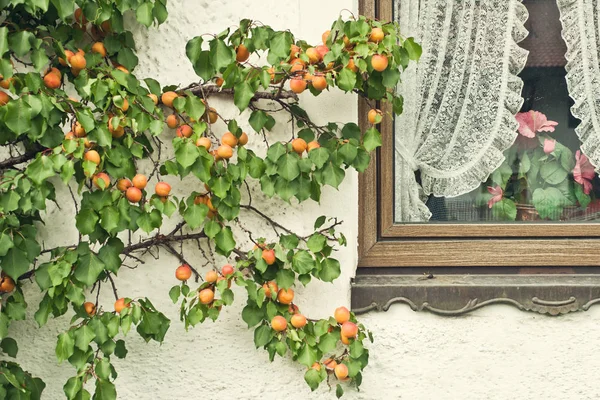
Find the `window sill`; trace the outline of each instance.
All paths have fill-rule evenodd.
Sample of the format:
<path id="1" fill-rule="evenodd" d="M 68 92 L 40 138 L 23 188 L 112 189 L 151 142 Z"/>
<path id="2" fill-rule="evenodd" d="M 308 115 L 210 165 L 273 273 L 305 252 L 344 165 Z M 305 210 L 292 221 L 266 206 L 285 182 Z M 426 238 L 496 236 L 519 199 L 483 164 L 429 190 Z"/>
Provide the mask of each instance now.
<path id="1" fill-rule="evenodd" d="M 373 310 L 387 311 L 393 303 L 404 303 L 410 306 L 413 311 L 428 311 L 439 315 L 452 316 L 462 315 L 491 304 L 506 304 L 511 305 L 523 311 L 533 311 L 541 314 L 556 315 L 579 311 L 586 311 L 593 305 L 600 302 L 600 275 L 561 275 L 557 274 L 549 275 L 527 275 L 382 275 L 357 276 L 352 282 L 352 310 L 357 314 L 365 313 Z"/>

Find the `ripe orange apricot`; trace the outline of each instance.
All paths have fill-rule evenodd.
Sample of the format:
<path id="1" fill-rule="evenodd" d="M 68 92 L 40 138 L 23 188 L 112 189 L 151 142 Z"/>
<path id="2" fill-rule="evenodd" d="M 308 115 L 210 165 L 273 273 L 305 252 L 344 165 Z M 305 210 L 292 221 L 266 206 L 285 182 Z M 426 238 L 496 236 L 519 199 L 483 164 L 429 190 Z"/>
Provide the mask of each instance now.
<path id="1" fill-rule="evenodd" d="M 5 275 L 3 275 L 1 280 L 0 283 L 0 292 L 9 293 L 7 292 L 12 292 L 15 288 L 15 284 L 14 280 L 10 277 Z"/>
<path id="2" fill-rule="evenodd" d="M 378 117 L 382 117 L 382 111 L 378 109 L 371 109 L 368 113 L 368 119 L 369 123 L 374 124 L 378 123 Z"/>
<path id="3" fill-rule="evenodd" d="M 307 144 L 305 140 L 301 138 L 297 138 L 292 141 L 292 148 L 297 154 L 301 155 L 307 148 Z"/>
<path id="4" fill-rule="evenodd" d="M 287 327 L 287 321 L 283 316 L 277 315 L 271 320 L 271 325 L 272 329 L 278 332 L 286 331 Z"/>
<path id="5" fill-rule="evenodd" d="M 234 268 L 231 264 L 227 264 L 223 266 L 221 271 L 222 275 L 226 277 L 233 274 L 234 270 Z"/>
<path id="6" fill-rule="evenodd" d="M 306 317 L 301 314 L 295 314 L 291 317 L 291 321 L 292 326 L 299 329 L 304 327 L 307 323 L 307 321 Z"/>
<path id="7" fill-rule="evenodd" d="M 321 364 L 319 362 L 315 362 L 311 367 L 313 369 L 317 371 L 320 371 L 321 369 Z"/>
<path id="8" fill-rule="evenodd" d="M 300 59 L 295 59 L 290 62 L 291 66 L 290 71 L 290 73 L 294 74 L 293 73 L 304 70 L 306 67 L 305 62 Z"/>
<path id="9" fill-rule="evenodd" d="M 119 138 L 123 136 L 125 132 L 124 127 L 120 125 L 120 124 L 115 127 L 113 127 L 112 117 L 108 123 L 109 132 L 110 132 L 113 138 Z"/>
<path id="10" fill-rule="evenodd" d="M 158 182 L 155 186 L 155 194 L 161 197 L 165 197 L 169 195 L 171 188 L 171 187 L 168 183 L 164 182 Z"/>
<path id="11" fill-rule="evenodd" d="M 320 45 L 315 48 L 317 51 L 321 60 L 323 59 L 325 55 L 329 52 L 329 48 L 327 46 L 323 45 Z"/>
<path id="12" fill-rule="evenodd" d="M 343 364 L 339 364 L 335 367 L 334 372 L 336 377 L 341 380 L 345 379 L 348 375 L 349 372 L 347 366 Z"/>
<path id="13" fill-rule="evenodd" d="M 288 307 L 288 311 L 290 314 L 294 314 L 299 313 L 299 307 L 297 305 L 291 304 Z"/>
<path id="14" fill-rule="evenodd" d="M 133 187 L 129 187 L 126 191 L 126 196 L 127 200 L 133 203 L 135 203 L 139 202 L 142 198 L 142 194 L 141 190 L 136 187 L 132 186 Z"/>
<path id="15" fill-rule="evenodd" d="M 182 125 L 177 129 L 176 133 L 178 137 L 183 138 L 183 137 L 188 138 L 192 136 L 193 132 L 192 128 L 188 125 Z"/>
<path id="16" fill-rule="evenodd" d="M 119 298 L 119 299 L 115 301 L 114 306 L 115 311 L 118 313 L 119 313 L 124 309 L 130 307 L 130 305 L 128 302 L 127 305 L 124 298 Z"/>
<path id="17" fill-rule="evenodd" d="M 136 174 L 133 179 L 132 182 L 133 186 L 141 190 L 142 190 L 146 187 L 147 183 L 147 178 L 145 175 L 141 174 Z"/>
<path id="18" fill-rule="evenodd" d="M 249 139 L 247 134 L 244 132 L 243 131 L 238 140 L 238 146 L 243 146 L 247 144 L 248 140 Z"/>
<path id="19" fill-rule="evenodd" d="M 190 266 L 186 264 L 183 264 L 176 269 L 175 274 L 176 278 L 181 281 L 187 281 L 192 275 L 192 270 Z"/>
<path id="20" fill-rule="evenodd" d="M 74 54 L 69 60 L 70 65 L 71 63 L 71 67 L 77 70 L 84 70 L 87 64 L 85 58 L 82 54 L 78 53 Z"/>
<path id="21" fill-rule="evenodd" d="M 270 265 L 274 264 L 276 259 L 274 250 L 272 249 L 266 249 L 262 251 L 262 257 L 265 262 L 269 265 Z"/>
<path id="22" fill-rule="evenodd" d="M 156 105 L 158 104 L 158 98 L 155 94 L 151 93 L 147 95 L 147 96 L 151 98 L 155 106 Z"/>
<path id="23" fill-rule="evenodd" d="M 103 190 L 109 187 L 110 185 L 110 177 L 105 173 L 101 172 L 93 176 L 92 180 L 94 185 L 95 186 L 100 189 Z M 99 180 L 102 180 L 104 184 L 104 188 L 101 188 L 99 184 Z"/>
<path id="24" fill-rule="evenodd" d="M 369 41 L 372 42 L 376 43 L 381 42 L 384 38 L 384 33 L 382 29 L 380 28 L 372 28 L 372 29 L 369 36 Z"/>
<path id="25" fill-rule="evenodd" d="M 388 66 L 388 58 L 384 55 L 377 54 L 372 56 L 371 60 L 371 64 L 374 70 L 380 72 L 384 71 Z"/>
<path id="26" fill-rule="evenodd" d="M 226 132 L 221 138 L 221 143 L 227 145 L 231 147 L 235 147 L 238 143 L 238 141 L 237 137 L 230 132 Z"/>
<path id="27" fill-rule="evenodd" d="M 83 14 L 83 10 L 80 8 L 79 8 L 75 10 L 74 15 L 75 22 L 82 26 L 87 24 L 87 20 L 85 16 Z"/>
<path id="28" fill-rule="evenodd" d="M 100 55 L 103 57 L 106 57 L 107 53 L 107 51 L 103 43 L 101 42 L 97 42 L 92 45 L 91 51 Z"/>
<path id="29" fill-rule="evenodd" d="M 298 46 L 294 44 L 293 43 L 290 47 L 290 59 L 293 59 L 297 57 L 301 52 L 301 48 Z"/>
<path id="30" fill-rule="evenodd" d="M 128 112 L 127 111 L 129 108 L 129 103 L 127 99 L 125 98 L 124 97 L 122 106 L 120 107 L 116 106 L 119 108 L 124 112 Z"/>
<path id="31" fill-rule="evenodd" d="M 329 36 L 331 32 L 332 31 L 329 30 L 325 31 L 322 35 L 322 43 L 324 44 L 326 43 Z"/>
<path id="32" fill-rule="evenodd" d="M 294 296 L 294 292 L 293 289 L 289 288 L 290 289 L 280 289 L 278 293 L 277 299 L 280 303 L 285 304 L 291 304 L 293 300 Z"/>
<path id="33" fill-rule="evenodd" d="M 199 137 L 196 142 L 196 146 L 200 147 L 201 146 L 205 147 L 207 151 L 210 151 L 210 149 L 212 145 L 212 143 L 210 139 L 206 137 Z"/>
<path id="34" fill-rule="evenodd" d="M 323 365 L 325 365 L 326 369 L 332 370 L 336 369 L 335 368 L 338 364 L 336 361 L 330 358 L 323 362 Z"/>
<path id="35" fill-rule="evenodd" d="M 227 287 L 230 288 L 231 286 L 231 280 L 229 280 L 226 278 L 222 276 L 221 276 L 217 278 L 217 285 L 219 281 L 227 280 L 228 284 L 227 282 Z"/>
<path id="36" fill-rule="evenodd" d="M 211 107 L 210 106 L 208 113 L 208 119 L 210 123 L 211 124 L 212 124 L 216 123 L 218 119 L 218 115 L 215 109 Z"/>
<path id="37" fill-rule="evenodd" d="M 225 80 L 221 77 L 217 77 L 215 81 L 216 86 L 221 87 L 223 85 L 224 81 Z"/>
<path id="38" fill-rule="evenodd" d="M 94 316 L 96 313 L 96 307 L 94 303 L 90 302 L 85 302 L 83 305 L 83 307 L 86 313 L 90 316 Z"/>
<path id="39" fill-rule="evenodd" d="M 132 186 L 132 182 L 127 178 L 121 178 L 117 183 L 117 189 L 123 192 L 125 192 L 128 188 Z"/>
<path id="40" fill-rule="evenodd" d="M 313 87 L 317 90 L 321 91 L 325 89 L 328 85 L 325 77 L 321 75 L 318 75 L 313 78 L 311 83 Z"/>
<path id="41" fill-rule="evenodd" d="M 290 80 L 290 89 L 295 93 L 301 94 L 306 88 L 307 86 L 307 82 L 303 79 L 300 77 L 295 77 Z"/>
<path id="42" fill-rule="evenodd" d="M 72 129 L 76 137 L 81 138 L 86 136 L 86 133 L 84 129 L 81 124 L 77 121 L 76 121 L 74 125 L 73 124 Z"/>
<path id="43" fill-rule="evenodd" d="M 342 324 L 350 320 L 350 312 L 347 308 L 342 306 L 337 308 L 334 313 L 334 317 L 338 324 Z"/>
<path id="44" fill-rule="evenodd" d="M 265 292 L 265 296 L 268 298 L 272 298 L 272 297 L 277 295 L 278 291 L 278 287 L 276 282 L 274 281 L 270 281 L 263 284 L 262 287 L 263 288 Z"/>
<path id="45" fill-rule="evenodd" d="M 84 160 L 90 161 L 97 165 L 99 165 L 101 161 L 101 159 L 99 153 L 95 150 L 88 150 L 84 155 Z"/>
<path id="46" fill-rule="evenodd" d="M 308 57 L 311 64 L 313 64 L 317 63 L 321 61 L 321 57 L 319 53 L 316 48 L 310 47 L 305 52 L 305 53 Z"/>
<path id="47" fill-rule="evenodd" d="M 358 333 L 358 326 L 352 322 L 348 321 L 347 321 L 342 324 L 341 331 L 341 335 L 342 335 L 348 338 L 355 338 Z"/>
<path id="48" fill-rule="evenodd" d="M 358 73 L 358 67 L 355 63 L 353 58 L 350 58 L 350 59 L 347 65 L 346 66 L 347 68 L 356 73 L 357 71 Z"/>
<path id="49" fill-rule="evenodd" d="M 168 92 L 163 93 L 161 97 L 161 100 L 164 105 L 168 107 L 172 107 L 173 106 L 173 102 L 178 96 L 179 98 L 178 94 L 172 91 L 168 91 Z"/>
<path id="50" fill-rule="evenodd" d="M 208 271 L 205 277 L 205 281 L 208 282 L 213 283 L 217 281 L 218 277 L 217 271 L 211 270 L 209 271 Z"/>
<path id="51" fill-rule="evenodd" d="M 205 288 L 199 292 L 199 298 L 201 303 L 206 305 L 212 303 L 214 299 L 214 292 L 213 290 L 209 288 Z"/>
<path id="52" fill-rule="evenodd" d="M 116 68 L 116 69 L 121 71 L 127 74 L 129 74 L 129 70 L 123 66 L 122 65 L 118 65 Z"/>
<path id="53" fill-rule="evenodd" d="M 345 336 L 340 334 L 340 339 L 343 344 L 347 345 L 351 344 L 350 343 L 349 339 Z"/>
<path id="54" fill-rule="evenodd" d="M 6 93 L 2 91 L 0 91 L 0 106 L 4 106 L 5 105 L 10 101 L 13 99 Z"/>
<path id="55" fill-rule="evenodd" d="M 232 157 L 233 155 L 233 151 L 232 147 L 226 144 L 223 144 L 217 148 L 217 154 L 220 158 L 224 159 L 228 159 Z"/>
<path id="56" fill-rule="evenodd" d="M 65 54 L 66 60 L 61 57 L 59 57 L 59 61 L 60 65 L 65 66 L 69 65 L 68 64 L 68 60 L 75 54 L 73 52 L 69 50 L 65 50 Z"/>
<path id="57" fill-rule="evenodd" d="M 175 114 L 170 114 L 166 119 L 167 126 L 172 129 L 174 129 L 178 127 L 179 123 L 178 118 Z"/>
<path id="58" fill-rule="evenodd" d="M 50 89 L 56 89 L 60 87 L 61 85 L 61 77 L 56 75 L 55 73 L 50 72 L 45 75 L 43 79 L 44 83 L 45 86 Z"/>
<path id="59" fill-rule="evenodd" d="M 312 150 L 320 147 L 320 144 L 316 141 L 312 141 L 307 144 L 307 152 L 310 152 Z"/>
<path id="60" fill-rule="evenodd" d="M 241 63 L 247 60 L 248 59 L 250 54 L 248 50 L 244 44 L 241 44 L 237 47 L 236 52 L 236 61 Z"/>

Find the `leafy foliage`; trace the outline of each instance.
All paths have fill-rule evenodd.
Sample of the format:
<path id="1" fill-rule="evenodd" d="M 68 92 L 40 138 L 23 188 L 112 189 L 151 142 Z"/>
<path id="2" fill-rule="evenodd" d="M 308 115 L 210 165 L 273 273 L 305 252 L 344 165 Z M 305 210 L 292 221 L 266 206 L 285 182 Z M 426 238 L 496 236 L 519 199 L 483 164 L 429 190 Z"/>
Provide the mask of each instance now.
<path id="1" fill-rule="evenodd" d="M 331 282 L 340 276 L 342 267 L 334 255 L 335 246 L 346 245 L 346 238 L 336 229 L 340 221 L 319 217 L 311 234 L 302 236 L 282 226 L 252 205 L 252 187 L 286 202 L 319 201 L 323 186 L 339 187 L 349 167 L 363 172 L 370 163 L 370 152 L 382 144 L 377 125 L 381 120 L 381 112 L 364 133 L 356 123 L 316 125 L 300 106 L 298 95 L 307 88 L 315 97 L 335 87 L 373 101 L 389 102 L 394 113 L 402 112 L 402 98 L 394 93 L 402 69 L 420 56 L 420 46 L 399 36 L 398 25 L 360 18 L 335 21 L 321 46 L 313 47 L 289 33 L 247 20 L 214 36 L 192 38 L 185 50 L 201 82 L 185 87 L 167 86 L 133 75 L 138 62 L 132 33 L 124 28 L 123 18 L 130 12 L 146 28 L 167 20 L 166 0 L 104 1 L 79 1 L 49 0 L 6 0 L 0 6 L 4 19 L 0 26 L 0 116 L 0 143 L 10 155 L 0 162 L 0 251 L 2 307 L 0 314 L 0 349 L 12 358 L 18 354 L 17 340 L 8 336 L 10 322 L 25 319 L 26 304 L 22 289 L 25 278 L 33 278 L 44 295 L 33 318 L 42 327 L 50 317 L 73 313 L 69 328 L 57 336 L 56 359 L 71 364 L 77 373 L 63 385 L 67 399 L 91 398 L 86 382 L 94 380 L 94 399 L 116 399 L 116 372 L 110 357 L 124 358 L 127 354 L 125 339 L 132 329 L 146 341 L 162 342 L 171 322 L 146 298 L 118 297 L 115 279 L 125 259 L 140 260 L 134 253 L 161 246 L 184 264 L 175 273 L 182 282 L 168 292 L 174 303 L 180 302 L 180 317 L 188 329 L 208 319 L 217 320 L 223 307 L 235 302 L 232 282 L 246 289 L 248 297 L 241 317 L 255 332 L 255 346 L 267 349 L 270 359 L 290 353 L 293 359 L 309 368 L 304 378 L 313 391 L 332 374 L 358 387 L 369 358 L 363 342 L 372 335 L 349 313 L 346 319 L 307 320 L 293 303 L 293 285 L 307 285 L 314 279 Z M 54 248 L 42 248 L 38 229 L 46 206 L 68 189 L 75 203 L 78 241 Z M 172 244 L 190 240 L 210 242 L 209 250 L 235 261 L 221 270 L 211 270 L 198 288 L 190 288 L 190 277 L 199 273 Z M 24 371 L 14 362 L 0 362 L 0 395 L 4 398 L 40 398 L 45 383 Z M 253 213 L 278 230 L 278 241 L 268 242 L 243 229 L 256 248 L 242 251 L 234 235 L 242 212 Z M 268 143 L 267 132 L 277 128 L 276 112 L 284 112 L 292 118 L 290 141 Z M 227 94 L 242 115 L 231 120 L 209 105 L 211 94 Z M 86 298 L 103 285 L 110 285 L 115 295 L 114 311 Z M 189 176 L 204 184 L 187 193 L 171 193 L 171 187 L 161 178 L 182 179 Z M 250 136 L 264 139 L 267 154 L 246 146 Z M 171 232 L 160 231 L 167 218 L 181 221 Z M 138 162 L 149 161 L 153 168 L 148 177 L 140 173 Z M 221 119 L 229 131 L 218 137 L 214 124 Z M 169 137 L 174 158 L 160 157 Z M 252 62 L 263 53 L 269 65 L 257 65 Z M 333 363 L 347 366 L 347 378 L 335 368 Z M 138 244 L 131 241 L 131 233 L 143 234 Z M 376 61 L 383 56 L 388 61 L 384 69 Z M 240 127 L 248 125 L 255 131 L 247 134 Z M 164 122 L 178 134 L 170 137 Z M 336 396 L 343 395 L 342 385 L 336 385 Z"/>

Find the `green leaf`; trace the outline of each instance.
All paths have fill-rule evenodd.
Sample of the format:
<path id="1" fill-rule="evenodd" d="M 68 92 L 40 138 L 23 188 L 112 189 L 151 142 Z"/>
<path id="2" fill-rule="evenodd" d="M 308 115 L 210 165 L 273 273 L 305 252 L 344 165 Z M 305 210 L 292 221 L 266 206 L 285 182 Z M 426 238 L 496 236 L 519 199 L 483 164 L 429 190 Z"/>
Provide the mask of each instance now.
<path id="1" fill-rule="evenodd" d="M 176 285 L 172 287 L 169 292 L 169 296 L 175 305 L 177 302 L 180 296 L 180 286 Z"/>
<path id="2" fill-rule="evenodd" d="M 206 108 L 202 102 L 198 97 L 192 95 L 187 97 L 186 101 L 185 110 L 188 115 L 192 118 L 197 119 L 195 120 L 200 120 L 204 113 Z"/>
<path id="3" fill-rule="evenodd" d="M 323 353 L 328 353 L 332 351 L 336 348 L 339 337 L 339 333 L 335 332 L 331 332 L 321 336 L 318 345 L 319 350 Z"/>
<path id="4" fill-rule="evenodd" d="M 495 218 L 500 220 L 513 221 L 516 219 L 517 212 L 516 205 L 513 200 L 508 199 L 504 198 L 492 206 L 492 213 Z"/>
<path id="5" fill-rule="evenodd" d="M 329 159 L 330 155 L 330 154 L 329 150 L 323 147 L 311 150 L 308 154 L 311 161 L 312 160 L 316 167 L 320 169 L 321 167 L 322 169 L 325 164 Z"/>
<path id="6" fill-rule="evenodd" d="M 59 363 L 67 359 L 73 354 L 74 350 L 74 339 L 66 332 L 64 332 L 60 334 L 59 333 L 57 345 L 55 351 L 57 358 Z"/>
<path id="7" fill-rule="evenodd" d="M 213 39 L 210 43 L 210 62 L 218 72 L 227 66 L 235 61 L 235 53 L 234 49 L 228 46 L 223 40 L 219 39 Z"/>
<path id="8" fill-rule="evenodd" d="M 268 57 L 267 58 L 268 62 L 273 65 L 278 64 L 280 59 L 287 59 L 289 56 L 290 48 L 293 41 L 293 38 L 290 32 L 279 31 L 281 32 L 276 32 L 270 40 Z"/>
<path id="9" fill-rule="evenodd" d="M 68 17 L 73 14 L 73 1 L 71 0 L 51 0 L 51 3 L 54 5 L 58 12 L 58 16 L 63 20 L 67 20 L 67 16 Z"/>
<path id="10" fill-rule="evenodd" d="M 188 207 L 183 215 L 184 219 L 191 229 L 195 229 L 202 225 L 203 222 L 207 215 L 208 209 L 205 205 L 196 204 L 192 204 L 192 205 Z"/>
<path id="11" fill-rule="evenodd" d="M 300 351 L 297 361 L 303 365 L 307 366 L 305 367 L 310 367 L 316 362 L 317 358 L 317 350 L 305 343 Z"/>
<path id="12" fill-rule="evenodd" d="M 194 164 L 196 160 L 199 156 L 199 152 L 197 146 L 190 141 L 182 141 L 176 149 L 175 154 L 177 162 L 184 168 L 186 168 Z"/>
<path id="13" fill-rule="evenodd" d="M 375 127 L 371 127 L 370 129 L 366 131 L 363 140 L 363 145 L 366 151 L 370 152 L 382 145 L 381 135 L 379 131 Z"/>
<path id="14" fill-rule="evenodd" d="M 307 246 L 311 252 L 316 253 L 320 252 L 324 247 L 327 241 L 326 237 L 318 233 L 316 233 L 312 235 L 311 236 L 307 242 Z"/>
<path id="15" fill-rule="evenodd" d="M 250 101 L 254 95 L 254 90 L 246 80 L 234 86 L 234 103 L 240 111 L 244 111 L 249 105 Z"/>
<path id="16" fill-rule="evenodd" d="M 316 370 L 312 368 L 309 368 L 305 374 L 304 379 L 311 389 L 311 391 L 313 391 L 317 389 L 319 385 L 323 380 L 323 379 L 320 373 Z"/>
<path id="17" fill-rule="evenodd" d="M 231 228 L 229 226 L 225 226 L 216 236 L 215 239 L 215 243 L 220 253 L 226 256 L 228 256 L 235 247 L 236 242 L 235 242 Z"/>
<path id="18" fill-rule="evenodd" d="M 591 201 L 591 199 L 590 195 L 584 193 L 583 188 L 583 186 L 575 182 L 574 187 L 574 193 L 578 202 L 579 202 L 580 207 L 583 209 L 587 208 Z"/>
<path id="19" fill-rule="evenodd" d="M 0 257 L 1 257 L 5 256 L 10 249 L 14 247 L 14 244 L 9 235 L 4 233 L 0 233 Z"/>
<path id="20" fill-rule="evenodd" d="M 5 353 L 9 356 L 15 358 L 17 354 L 18 350 L 17 342 L 14 339 L 6 337 L 0 343 L 0 347 L 4 353 Z"/>
<path id="21" fill-rule="evenodd" d="M 298 237 L 294 234 L 289 234 L 291 235 L 281 235 L 280 238 L 280 244 L 287 249 L 294 249 L 298 246 L 299 242 L 299 241 Z"/>
<path id="22" fill-rule="evenodd" d="M 288 269 L 279 269 L 276 274 L 276 281 L 279 287 L 285 289 L 287 289 L 294 285 L 296 276 L 294 272 L 292 270 Z"/>
<path id="23" fill-rule="evenodd" d="M 104 269 L 105 265 L 95 254 L 90 252 L 90 253 L 85 254 L 79 258 L 77 265 L 75 269 L 74 276 L 79 282 L 83 283 L 87 286 L 92 286 L 96 281 Z"/>
<path id="24" fill-rule="evenodd" d="M 551 187 L 545 189 L 539 188 L 534 191 L 532 198 L 532 202 L 542 219 L 549 218 L 555 220 L 559 219 L 564 206 L 569 202 L 557 188 Z"/>
<path id="25" fill-rule="evenodd" d="M 336 396 L 338 399 L 342 397 L 344 393 L 344 391 L 341 385 L 339 384 L 337 384 L 336 387 Z"/>
<path id="26" fill-rule="evenodd" d="M 323 183 L 331 186 L 337 189 L 339 185 L 344 180 L 345 174 L 344 170 L 339 167 L 335 166 L 331 161 L 325 167 L 322 172 L 323 172 Z"/>
<path id="27" fill-rule="evenodd" d="M 8 251 L 6 255 L 2 260 L 2 271 L 8 275 L 16 281 L 21 275 L 28 271 L 30 264 L 28 260 L 27 254 L 17 247 L 13 247 Z"/>
<path id="28" fill-rule="evenodd" d="M 256 348 L 262 347 L 268 344 L 273 336 L 273 330 L 267 325 L 260 325 L 254 332 L 254 341 Z"/>
<path id="29" fill-rule="evenodd" d="M 353 90 L 356 84 L 357 79 L 356 77 L 356 73 L 349 69 L 345 67 L 340 72 L 337 78 L 337 84 L 340 89 L 346 92 Z"/>
<path id="30" fill-rule="evenodd" d="M 305 274 L 309 273 L 314 269 L 315 265 L 314 259 L 308 252 L 304 250 L 300 250 L 293 256 L 292 263 L 292 267 L 297 273 L 301 274 Z"/>
<path id="31" fill-rule="evenodd" d="M 339 261 L 335 259 L 331 258 L 327 258 L 321 261 L 321 269 L 319 272 L 319 278 L 326 282 L 331 282 L 340 276 L 341 272 L 341 267 Z"/>
<path id="32" fill-rule="evenodd" d="M 127 350 L 125 346 L 125 342 L 122 340 L 117 340 L 116 343 L 114 354 L 119 358 L 125 358 L 128 351 Z"/>
<path id="33" fill-rule="evenodd" d="M 96 388 L 94 396 L 94 400 L 114 400 L 117 398 L 117 394 L 116 389 L 114 384 L 108 381 L 102 380 L 96 380 Z"/>
<path id="34" fill-rule="evenodd" d="M 414 41 L 414 38 L 410 37 L 404 41 L 403 46 L 404 48 L 408 53 L 410 59 L 416 61 L 419 59 L 422 53 L 422 49 L 420 45 Z"/>
<path id="35" fill-rule="evenodd" d="M 256 304 L 249 302 L 242 311 L 242 319 L 248 324 L 248 328 L 255 326 L 262 321 L 264 317 L 264 313 L 261 308 L 257 307 Z"/>
<path id="36" fill-rule="evenodd" d="M 93 233 L 96 229 L 96 225 L 99 220 L 98 216 L 94 210 L 88 208 L 82 209 L 76 217 L 76 225 L 77 229 L 82 233 L 80 234 L 87 235 Z"/>
<path id="37" fill-rule="evenodd" d="M 213 239 L 221 230 L 221 225 L 217 222 L 213 220 L 210 220 L 205 223 L 204 228 L 204 232 L 209 238 Z"/>
<path id="38" fill-rule="evenodd" d="M 21 98 L 18 100 L 9 102 L 9 103 L 3 107 L 7 110 L 4 115 L 4 121 L 7 127 L 13 132 L 18 135 L 28 132 L 32 126 L 32 107 Z"/>
<path id="39" fill-rule="evenodd" d="M 136 13 L 136 19 L 142 24 L 148 27 L 152 24 L 153 20 L 152 9 L 153 11 L 153 3 L 149 2 L 143 2 L 137 6 Z"/>
<path id="40" fill-rule="evenodd" d="M 300 170 L 298 164 L 298 156 L 294 154 L 287 153 L 278 159 L 277 165 L 278 167 L 278 172 L 280 176 L 290 182 L 300 175 Z"/>
<path id="41" fill-rule="evenodd" d="M 272 116 L 268 115 L 268 114 L 261 110 L 257 110 L 252 112 L 248 121 L 250 125 L 256 132 L 260 132 L 264 128 L 270 130 L 274 126 L 275 122 Z"/>
<path id="42" fill-rule="evenodd" d="M 361 341 L 357 340 L 354 340 L 350 345 L 350 355 L 351 357 L 356 359 L 360 358 L 363 354 L 364 352 L 364 348 Z"/>
<path id="43" fill-rule="evenodd" d="M 83 385 L 82 383 L 82 379 L 76 376 L 69 378 L 63 387 L 63 390 L 68 400 L 69 399 L 75 399 L 77 395 L 81 390 Z"/>
<path id="44" fill-rule="evenodd" d="M 271 145 L 267 151 L 267 158 L 274 163 L 277 162 L 280 157 L 286 153 L 286 150 L 282 143 L 278 142 L 277 142 L 272 145 Z"/>
<path id="45" fill-rule="evenodd" d="M 117 59 L 118 63 L 122 65 L 130 71 L 134 69 L 138 64 L 138 58 L 135 54 L 132 49 L 127 48 L 123 48 L 118 52 Z M 147 2 L 143 4 L 148 4 Z"/>
<path id="46" fill-rule="evenodd" d="M 83 325 L 75 330 L 74 332 L 75 346 L 79 349 L 83 351 L 87 351 L 90 343 L 96 336 L 96 334 L 92 328 L 87 325 Z"/>
<path id="47" fill-rule="evenodd" d="M 0 28 L 0 57 L 1 57 L 9 50 L 8 39 L 8 28 L 5 26 Z"/>
<path id="48" fill-rule="evenodd" d="M 546 162 L 541 165 L 540 172 L 541 177 L 548 183 L 552 185 L 556 185 L 560 183 L 566 179 L 568 175 L 568 172 L 562 168 L 561 164 L 557 161 L 549 161 L 551 162 Z"/>
<path id="49" fill-rule="evenodd" d="M 203 40 L 201 36 L 197 36 L 187 42 L 186 47 L 186 54 L 189 60 L 194 64 L 199 58 L 200 54 L 202 50 L 202 46 Z"/>
<path id="50" fill-rule="evenodd" d="M 26 30 L 23 30 L 16 33 L 12 34 L 8 37 L 8 43 L 11 49 L 18 57 L 22 57 L 28 54 L 31 49 L 31 45 L 33 40 L 35 39 L 35 35 L 30 31 Z"/>

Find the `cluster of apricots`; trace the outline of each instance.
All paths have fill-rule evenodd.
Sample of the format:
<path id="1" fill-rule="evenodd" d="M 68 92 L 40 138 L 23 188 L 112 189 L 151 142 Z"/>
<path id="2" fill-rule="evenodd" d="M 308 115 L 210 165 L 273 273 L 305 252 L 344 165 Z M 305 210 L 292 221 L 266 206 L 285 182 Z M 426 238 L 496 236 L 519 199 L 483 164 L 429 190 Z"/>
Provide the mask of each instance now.
<path id="1" fill-rule="evenodd" d="M 208 217 L 212 219 L 217 213 L 217 208 L 213 205 L 211 197 L 211 192 L 210 187 L 206 184 L 205 183 L 205 188 L 207 192 L 205 194 L 201 194 L 195 197 L 194 202 L 194 204 L 198 205 L 199 204 L 203 204 L 207 206 L 209 210 L 208 214 Z"/>
<path id="2" fill-rule="evenodd" d="M 210 306 L 215 301 L 215 287 L 219 281 L 226 280 L 228 288 L 231 287 L 231 281 L 233 277 L 234 268 L 231 264 L 226 264 L 221 269 L 221 274 L 214 270 L 208 271 L 204 279 L 209 285 L 202 288 L 198 293 L 198 298 L 201 304 Z M 186 281 L 191 275 L 192 271 L 190 267 L 186 265 L 182 265 L 176 269 L 176 278 L 182 281 Z"/>
<path id="3" fill-rule="evenodd" d="M 331 33 L 329 30 L 322 34 L 322 38 L 323 44 L 313 47 L 307 48 L 304 53 L 308 59 L 310 64 L 316 67 L 315 74 L 309 73 L 307 63 L 299 57 L 303 51 L 299 46 L 292 44 L 290 50 L 290 56 L 288 62 L 291 66 L 289 73 L 291 77 L 289 82 L 290 88 L 293 92 L 299 94 L 306 90 L 309 85 L 319 92 L 325 90 L 328 86 L 327 75 L 334 67 L 333 63 L 328 63 L 328 65 L 320 66 L 329 49 L 325 44 Z M 389 61 L 387 55 L 383 54 L 376 54 L 371 57 L 371 65 L 374 70 L 381 72 L 387 69 Z M 351 55 L 350 59 L 345 67 L 356 73 L 358 68 L 355 62 L 355 54 L 352 50 L 354 46 L 350 41 L 346 35 L 343 39 L 346 49 Z M 369 37 L 369 41 L 373 43 L 379 43 L 384 39 L 385 34 L 381 28 L 372 28 Z M 279 83 L 283 77 L 278 77 L 273 66 L 267 71 L 270 73 L 272 83 Z M 238 46 L 238 55 L 239 50 L 242 45 Z"/>

